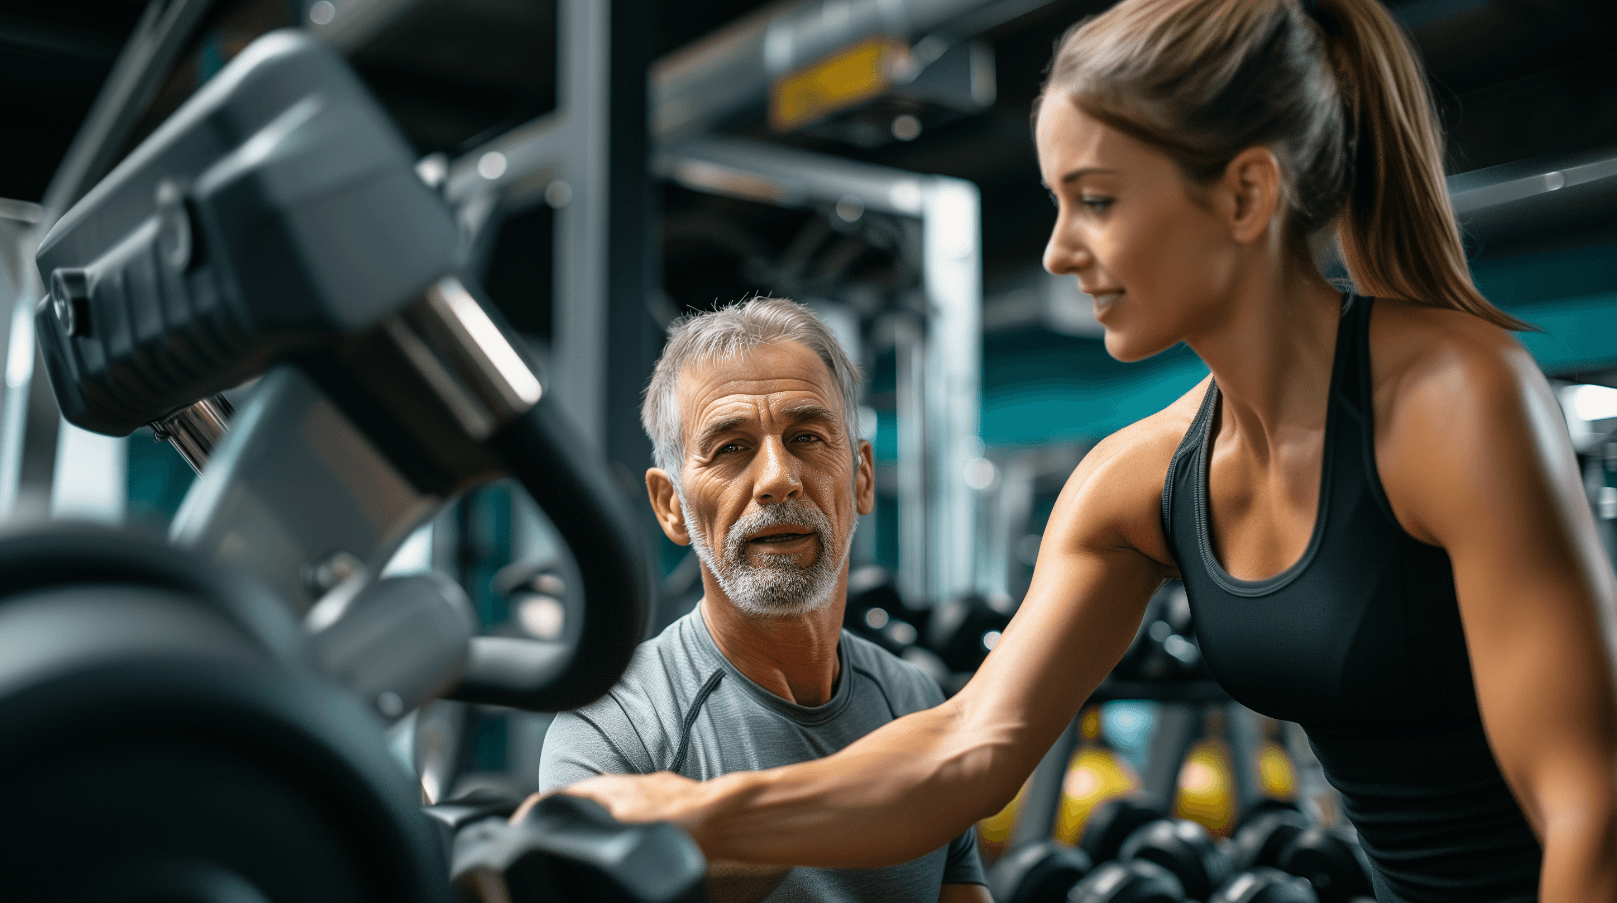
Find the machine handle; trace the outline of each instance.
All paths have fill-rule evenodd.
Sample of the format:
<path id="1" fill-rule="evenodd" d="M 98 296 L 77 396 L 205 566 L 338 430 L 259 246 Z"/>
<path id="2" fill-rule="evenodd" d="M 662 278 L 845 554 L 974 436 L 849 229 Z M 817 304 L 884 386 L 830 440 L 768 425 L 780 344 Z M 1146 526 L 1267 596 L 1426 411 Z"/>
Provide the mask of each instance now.
<path id="1" fill-rule="evenodd" d="M 447 698 L 541 711 L 556 711 L 580 707 L 604 695 L 623 673 L 643 633 L 650 593 L 649 574 L 627 506 L 599 458 L 590 456 L 571 437 L 577 436 L 546 398 L 493 434 L 486 444 L 549 516 L 574 556 L 588 605 L 582 607 L 582 626 L 573 644 L 500 637 L 474 638 L 464 677 Z"/>

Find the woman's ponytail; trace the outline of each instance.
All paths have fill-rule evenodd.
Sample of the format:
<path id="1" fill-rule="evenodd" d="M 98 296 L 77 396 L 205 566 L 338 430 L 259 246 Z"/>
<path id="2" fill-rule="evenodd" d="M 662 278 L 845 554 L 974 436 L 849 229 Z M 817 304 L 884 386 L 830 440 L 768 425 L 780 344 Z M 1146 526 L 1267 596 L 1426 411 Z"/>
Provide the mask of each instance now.
<path id="1" fill-rule="evenodd" d="M 1442 166 L 1443 141 L 1428 90 L 1412 45 L 1391 16 L 1374 0 L 1318 0 L 1313 13 L 1325 32 L 1325 45 L 1347 111 L 1347 136 L 1352 156 L 1351 186 L 1339 223 L 1339 236 L 1345 264 L 1359 291 L 1368 295 L 1394 297 L 1465 311 L 1509 330 L 1532 328 L 1494 306 L 1478 292 L 1470 277 L 1457 224 L 1448 197 Z"/>

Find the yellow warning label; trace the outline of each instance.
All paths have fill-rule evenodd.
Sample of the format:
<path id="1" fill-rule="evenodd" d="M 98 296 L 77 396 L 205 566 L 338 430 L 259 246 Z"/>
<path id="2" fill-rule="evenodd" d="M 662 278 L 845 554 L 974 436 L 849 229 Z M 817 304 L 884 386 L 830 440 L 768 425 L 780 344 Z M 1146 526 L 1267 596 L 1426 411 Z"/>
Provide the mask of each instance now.
<path id="1" fill-rule="evenodd" d="M 872 38 L 776 81 L 770 93 L 770 117 L 773 128 L 783 131 L 792 129 L 881 93 L 893 82 L 893 69 L 908 64 L 908 47 L 889 38 Z"/>

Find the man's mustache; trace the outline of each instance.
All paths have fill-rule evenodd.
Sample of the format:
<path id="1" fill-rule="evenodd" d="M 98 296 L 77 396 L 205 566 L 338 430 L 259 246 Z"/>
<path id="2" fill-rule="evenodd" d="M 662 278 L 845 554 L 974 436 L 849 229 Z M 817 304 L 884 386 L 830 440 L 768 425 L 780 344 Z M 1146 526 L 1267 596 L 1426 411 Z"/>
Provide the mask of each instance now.
<path id="1" fill-rule="evenodd" d="M 727 556 L 733 560 L 739 560 L 745 545 L 766 529 L 783 526 L 794 527 L 815 535 L 823 545 L 827 542 L 830 531 L 830 525 L 824 514 L 815 507 L 803 501 L 788 501 L 763 507 L 739 519 L 730 529 L 726 543 Z"/>

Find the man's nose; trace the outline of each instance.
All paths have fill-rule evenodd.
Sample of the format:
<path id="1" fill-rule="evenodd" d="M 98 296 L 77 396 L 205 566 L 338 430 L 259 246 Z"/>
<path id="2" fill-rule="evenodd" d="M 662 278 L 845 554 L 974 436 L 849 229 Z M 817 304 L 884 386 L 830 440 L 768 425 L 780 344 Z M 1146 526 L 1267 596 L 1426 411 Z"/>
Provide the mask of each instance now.
<path id="1" fill-rule="evenodd" d="M 763 444 L 755 460 L 756 471 L 754 486 L 754 498 L 761 502 L 777 503 L 800 496 L 802 492 L 802 484 L 799 461 L 785 449 L 784 443 L 777 437 L 770 437 Z"/>

